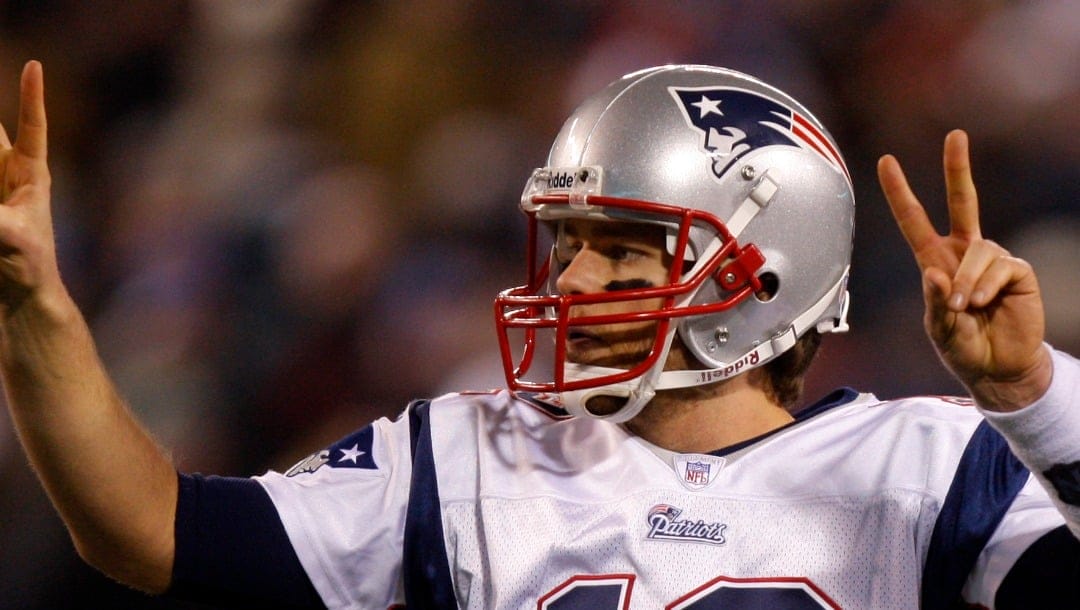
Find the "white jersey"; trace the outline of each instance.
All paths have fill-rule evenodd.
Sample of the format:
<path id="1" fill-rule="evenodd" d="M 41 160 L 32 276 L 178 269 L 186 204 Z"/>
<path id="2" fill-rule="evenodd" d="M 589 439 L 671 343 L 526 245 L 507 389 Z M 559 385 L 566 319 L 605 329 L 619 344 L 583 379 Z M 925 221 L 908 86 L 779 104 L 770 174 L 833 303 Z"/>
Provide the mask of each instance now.
<path id="1" fill-rule="evenodd" d="M 412 405 L 398 421 L 379 420 L 283 473 L 257 477 L 272 498 L 300 560 L 329 608 L 433 607 L 627 610 L 669 608 L 723 609 L 908 608 L 944 606 L 962 592 L 966 600 L 992 608 L 995 587 L 1028 543 L 1065 522 L 1047 495 L 968 401 L 933 397 L 887 401 L 845 390 L 783 429 L 715 454 L 676 454 L 654 447 L 616 425 L 591 419 L 571 418 L 535 399 L 504 392 L 451 395 Z"/>

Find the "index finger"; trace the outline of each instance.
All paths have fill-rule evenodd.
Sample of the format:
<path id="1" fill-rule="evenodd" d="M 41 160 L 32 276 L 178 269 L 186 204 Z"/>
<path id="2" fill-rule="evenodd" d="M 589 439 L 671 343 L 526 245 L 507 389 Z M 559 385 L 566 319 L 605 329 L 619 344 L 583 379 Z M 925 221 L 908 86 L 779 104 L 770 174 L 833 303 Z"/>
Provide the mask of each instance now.
<path id="1" fill-rule="evenodd" d="M 20 108 L 18 120 L 18 127 L 14 148 L 17 153 L 32 159 L 44 160 L 47 153 L 47 126 L 44 101 L 43 69 L 38 61 L 30 61 L 25 66 L 22 73 L 20 88 Z"/>
<path id="2" fill-rule="evenodd" d="M 930 220 L 923 206 L 913 192 L 896 158 L 891 155 L 885 155 L 879 159 L 877 168 L 879 181 L 883 192 L 902 234 L 912 250 L 916 254 L 939 237 Z"/>
<path id="3" fill-rule="evenodd" d="M 968 135 L 963 131 L 958 129 L 950 132 L 945 138 L 943 158 L 950 223 L 950 232 L 955 236 L 967 239 L 977 239 L 981 237 L 977 197 L 971 171 Z"/>

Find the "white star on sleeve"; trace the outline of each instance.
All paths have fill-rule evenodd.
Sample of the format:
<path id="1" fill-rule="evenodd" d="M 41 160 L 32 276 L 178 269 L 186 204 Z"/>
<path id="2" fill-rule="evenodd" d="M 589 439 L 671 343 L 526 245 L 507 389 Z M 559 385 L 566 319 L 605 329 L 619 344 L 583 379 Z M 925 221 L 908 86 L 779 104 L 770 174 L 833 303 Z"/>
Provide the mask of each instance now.
<path id="1" fill-rule="evenodd" d="M 355 464 L 357 463 L 357 458 L 365 454 L 365 452 L 358 450 L 358 444 L 354 444 L 350 449 L 340 449 L 343 455 L 338 460 L 338 462 L 350 461 Z"/>
<path id="2" fill-rule="evenodd" d="M 719 106 L 722 100 L 713 100 L 704 95 L 703 94 L 701 100 L 690 105 L 698 107 L 700 111 L 699 118 L 704 118 L 707 114 L 714 113 L 723 116 Z"/>

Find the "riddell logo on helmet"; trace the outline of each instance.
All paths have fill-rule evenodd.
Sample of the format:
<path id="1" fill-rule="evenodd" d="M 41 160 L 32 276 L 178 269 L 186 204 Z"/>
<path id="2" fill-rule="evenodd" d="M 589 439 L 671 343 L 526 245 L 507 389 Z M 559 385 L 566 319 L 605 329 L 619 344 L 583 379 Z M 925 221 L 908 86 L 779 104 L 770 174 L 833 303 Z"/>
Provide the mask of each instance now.
<path id="1" fill-rule="evenodd" d="M 572 173 L 566 172 L 558 172 L 548 178 L 547 185 L 549 189 L 569 189 L 573 187 L 575 181 L 575 177 Z"/>
<path id="2" fill-rule="evenodd" d="M 741 372 L 746 367 L 756 365 L 760 360 L 760 355 L 757 349 L 733 363 L 721 369 L 700 372 L 702 382 L 708 382 L 726 379 Z"/>

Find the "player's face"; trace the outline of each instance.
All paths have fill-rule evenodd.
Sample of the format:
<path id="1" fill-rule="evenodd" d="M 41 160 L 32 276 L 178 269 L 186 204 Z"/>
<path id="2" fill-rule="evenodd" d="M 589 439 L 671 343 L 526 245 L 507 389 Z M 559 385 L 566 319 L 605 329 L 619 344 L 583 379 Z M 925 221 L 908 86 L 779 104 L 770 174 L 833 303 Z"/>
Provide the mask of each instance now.
<path id="1" fill-rule="evenodd" d="M 565 221 L 556 251 L 561 270 L 555 285 L 561 294 L 590 294 L 665 285 L 668 281 L 668 269 L 671 258 L 665 250 L 665 228 L 656 225 L 575 219 Z M 640 322 L 572 327 L 567 335 L 566 358 L 572 362 L 620 368 L 628 368 L 642 361 L 654 343 L 656 322 Z M 570 312 L 571 316 L 589 316 L 654 310 L 661 304 L 659 299 L 576 305 Z"/>

